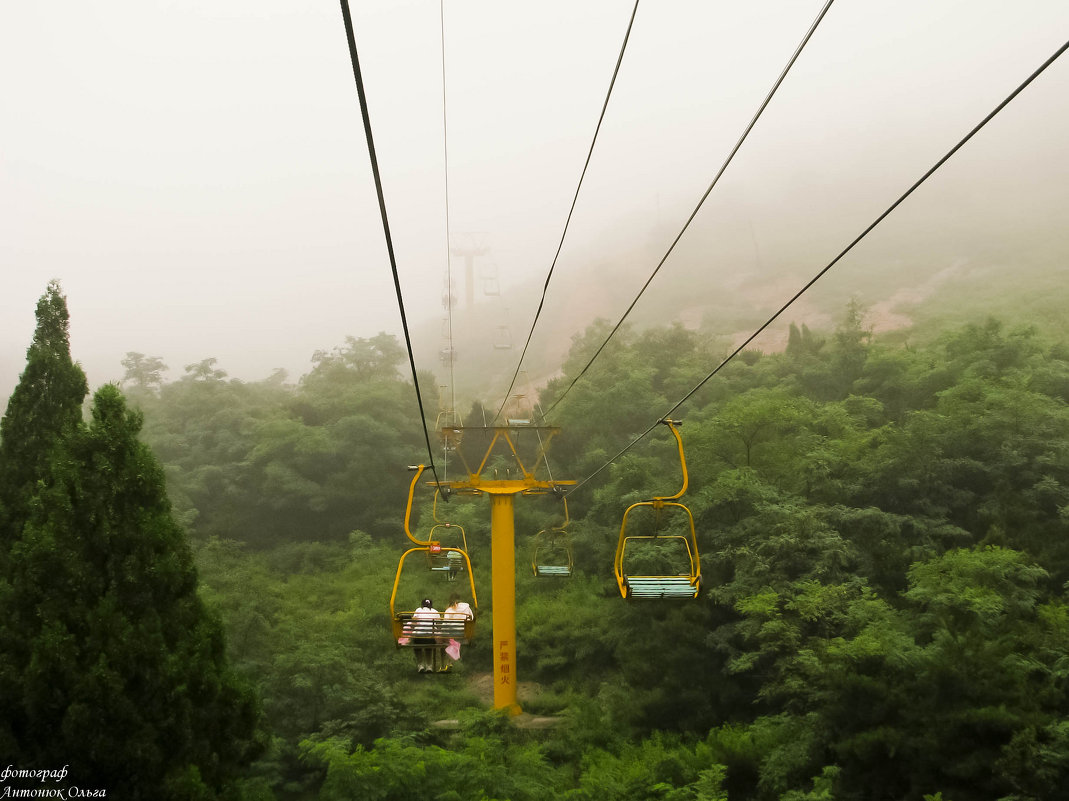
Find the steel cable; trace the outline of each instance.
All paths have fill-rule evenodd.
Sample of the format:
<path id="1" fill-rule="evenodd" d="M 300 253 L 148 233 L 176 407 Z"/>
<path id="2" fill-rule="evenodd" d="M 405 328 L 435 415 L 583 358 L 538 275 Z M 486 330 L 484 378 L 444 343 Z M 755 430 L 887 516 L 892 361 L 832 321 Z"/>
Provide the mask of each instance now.
<path id="1" fill-rule="evenodd" d="M 502 412 L 514 387 L 545 302 L 548 288 L 564 243 L 571 220 L 576 207 L 578 198 L 607 109 L 626 49 L 640 0 L 636 0 L 634 5 L 608 89 L 572 202 L 557 249 L 547 275 L 539 304 L 509 387 L 505 393 L 502 403 L 491 422 L 496 421 Z"/>
<path id="2" fill-rule="evenodd" d="M 752 130 L 809 41 L 834 1 L 827 0 L 763 101 L 692 212 L 662 258 L 638 293 L 619 320 L 599 347 L 561 395 L 546 409 L 546 414 L 550 413 L 568 394 L 602 352 L 606 346 L 620 328 L 669 257 L 683 236 Z"/>
<path id="3" fill-rule="evenodd" d="M 435 467 L 433 455 L 418 378 L 394 250 L 367 104 L 363 81 L 359 63 L 352 20 L 347 0 L 340 0 L 340 2 L 359 100 L 361 113 L 384 233 L 409 360 L 415 392 L 425 438 L 430 468 L 437 484 L 439 480 Z"/>
<path id="4" fill-rule="evenodd" d="M 651 426 L 635 438 L 617 454 L 572 488 L 571 493 L 587 483 L 623 455 L 655 429 L 662 419 L 669 417 L 676 411 L 772 323 L 899 206 L 1028 86 L 1063 54 L 1069 47 L 1068 40 L 973 128 L 837 255 L 715 368 Z"/>

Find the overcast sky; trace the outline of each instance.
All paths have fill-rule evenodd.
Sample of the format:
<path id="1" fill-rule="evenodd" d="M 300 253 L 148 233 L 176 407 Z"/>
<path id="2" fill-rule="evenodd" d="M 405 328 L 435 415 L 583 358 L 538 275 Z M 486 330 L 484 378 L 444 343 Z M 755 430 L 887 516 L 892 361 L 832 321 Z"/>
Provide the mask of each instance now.
<path id="1" fill-rule="evenodd" d="M 48 3 L 4 1 L 0 7 L 0 388 L 6 398 L 23 368 L 37 301 L 51 277 L 60 279 L 71 311 L 72 351 L 95 385 L 122 377 L 121 359 L 128 350 L 162 357 L 177 380 L 186 365 L 212 356 L 235 377 L 256 381 L 283 367 L 294 380 L 309 369 L 312 352 L 400 327 L 339 5 L 309 0 L 66 0 Z M 733 231 L 756 253 L 813 252 L 815 261 L 797 269 L 811 274 L 857 233 L 1069 37 L 1069 1 L 1048 0 L 838 0 L 679 250 L 682 259 Z M 540 287 L 553 257 L 633 5 L 629 0 L 542 1 L 445 0 L 444 20 L 449 162 L 449 212 L 453 243 L 486 245 L 481 269 L 504 285 Z M 563 286 L 608 254 L 624 254 L 650 271 L 690 212 L 823 4 L 818 0 L 643 0 L 559 268 Z M 353 0 L 352 11 L 408 314 L 413 321 L 439 320 L 446 261 L 441 8 L 438 0 Z M 1064 242 L 1069 228 L 1069 55 L 1049 69 L 880 232 L 884 243 L 916 238 L 917 225 L 967 239 L 996 237 L 1005 228 Z M 511 310 L 517 338 L 525 334 L 536 293 Z"/>

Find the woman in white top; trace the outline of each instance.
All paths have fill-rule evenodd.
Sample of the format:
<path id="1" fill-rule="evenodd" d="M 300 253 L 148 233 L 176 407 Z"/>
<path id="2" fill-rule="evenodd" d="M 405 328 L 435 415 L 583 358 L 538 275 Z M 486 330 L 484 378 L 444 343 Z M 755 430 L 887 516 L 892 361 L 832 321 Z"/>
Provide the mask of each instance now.
<path id="1" fill-rule="evenodd" d="M 406 632 L 411 634 L 417 666 L 420 673 L 434 671 L 434 661 L 435 648 L 422 646 L 432 646 L 436 643 L 435 632 L 436 622 L 442 618 L 434 608 L 431 598 L 425 598 L 422 602 L 420 608 L 414 611 L 411 619 L 406 625 Z"/>

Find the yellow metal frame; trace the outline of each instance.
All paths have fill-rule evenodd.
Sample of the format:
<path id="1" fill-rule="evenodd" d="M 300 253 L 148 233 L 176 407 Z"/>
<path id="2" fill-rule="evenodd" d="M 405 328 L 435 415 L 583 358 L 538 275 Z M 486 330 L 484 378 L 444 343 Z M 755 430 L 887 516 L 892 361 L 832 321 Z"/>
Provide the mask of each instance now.
<path id="1" fill-rule="evenodd" d="M 437 504 L 441 492 L 436 489 L 432 509 L 432 515 L 435 522 L 428 534 L 428 540 L 425 544 L 429 546 L 431 550 L 428 556 L 428 563 L 431 569 L 440 571 L 444 568 L 447 568 L 450 561 L 447 556 L 448 548 L 444 554 L 441 547 L 441 540 L 435 537 L 435 533 L 440 529 L 459 530 L 460 538 L 460 548 L 464 553 L 468 553 L 468 547 L 465 530 L 461 525 L 443 521 L 438 518 Z M 415 481 L 418 481 L 418 474 Z"/>
<path id="2" fill-rule="evenodd" d="M 462 427 L 446 427 L 441 430 L 442 437 L 457 446 L 465 437 L 465 433 L 475 431 L 492 432 L 492 436 L 480 463 L 473 469 L 458 447 L 457 452 L 467 474 L 464 480 L 446 481 L 440 485 L 460 494 L 500 493 L 505 494 L 533 494 L 551 491 L 558 486 L 575 484 L 575 481 L 547 481 L 536 478 L 534 472 L 538 464 L 545 459 L 545 451 L 549 441 L 560 429 L 556 427 L 523 425 L 516 426 Z M 499 442 L 505 444 L 523 478 L 515 479 L 485 479 L 482 474 Z M 529 465 L 521 458 L 514 439 L 514 433 L 530 432 L 538 436 L 540 447 Z"/>
<path id="3" fill-rule="evenodd" d="M 415 476 L 410 484 L 404 521 L 405 534 L 415 545 L 428 548 L 428 562 L 442 550 L 461 550 L 466 554 L 468 550 L 465 529 L 460 525 L 438 520 L 437 501 L 441 491 L 436 490 L 432 507 L 432 515 L 435 523 L 431 528 L 426 540 L 419 539 L 412 533 L 410 525 L 415 489 L 425 469 L 425 464 L 412 467 L 415 471 Z M 440 528 L 453 529 L 458 529 L 460 533 L 461 548 L 442 548 L 439 540 L 434 539 L 434 533 Z"/>
<path id="4" fill-rule="evenodd" d="M 559 487 L 576 484 L 574 480 L 543 480 L 536 477 L 535 469 L 545 458 L 545 450 L 550 440 L 560 429 L 523 424 L 485 427 L 447 427 L 442 429 L 442 435 L 446 442 L 454 445 L 467 474 L 463 480 L 445 481 L 436 486 L 461 495 L 489 495 L 491 510 L 491 551 L 493 614 L 494 708 L 515 715 L 522 711 L 517 699 L 518 678 L 516 656 L 515 591 L 515 532 L 514 499 L 517 495 L 542 494 L 557 491 Z M 515 465 L 519 478 L 487 479 L 482 475 L 498 445 L 504 445 Z M 489 435 L 489 444 L 474 470 L 459 447 L 462 438 L 470 448 L 472 433 Z M 521 456 L 517 443 L 520 433 L 537 437 L 538 447 L 535 457 L 526 463 Z"/>
<path id="5" fill-rule="evenodd" d="M 406 510 L 404 518 L 404 531 L 409 540 L 418 546 L 428 547 L 432 544 L 431 540 L 420 540 L 412 534 L 410 526 L 415 490 L 419 480 L 426 468 L 427 467 L 421 464 L 410 468 L 416 472 L 411 482 L 407 498 Z"/>
<path id="6" fill-rule="evenodd" d="M 423 552 L 429 562 L 432 558 L 432 554 L 439 555 L 455 552 L 461 555 L 469 580 L 474 617 L 478 616 L 478 603 L 473 572 L 464 537 L 464 549 L 446 547 L 442 548 L 439 543 L 430 539 L 421 541 L 412 534 L 410 526 L 415 489 L 426 467 L 422 464 L 414 467 L 415 474 L 410 485 L 404 519 L 404 529 L 406 536 L 417 546 L 404 552 L 399 562 L 390 599 L 390 612 L 395 644 L 403 635 L 403 626 L 406 621 L 403 615 L 411 615 L 414 610 L 398 612 L 395 608 L 397 592 L 405 560 L 413 553 Z M 469 642 L 475 631 L 474 619 L 465 624 L 465 640 Z M 437 492 L 433 512 L 436 522 L 437 518 L 436 506 Z M 432 533 L 440 525 L 452 525 L 439 523 L 431 529 Z M 463 527 L 453 526 L 460 529 L 463 537 Z"/>
<path id="7" fill-rule="evenodd" d="M 622 520 L 617 548 L 614 560 L 614 573 L 622 598 L 630 599 L 632 595 L 629 579 L 652 581 L 679 582 L 680 576 L 630 576 L 624 572 L 624 560 L 627 543 L 632 540 L 654 540 L 681 539 L 685 544 L 691 570 L 687 578 L 689 585 L 693 587 L 693 594 L 689 597 L 697 597 L 701 585 L 700 562 L 693 516 L 688 507 L 679 502 L 689 486 L 689 479 L 682 439 L 677 427 L 682 424 L 678 421 L 667 419 L 659 421 L 670 429 L 676 440 L 682 475 L 682 487 L 671 496 L 657 496 L 649 500 L 633 504 L 626 509 Z M 651 507 L 657 515 L 666 509 L 682 509 L 688 522 L 689 536 L 679 535 L 627 535 L 627 520 L 632 511 L 641 507 Z M 688 597 L 677 593 L 672 597 Z"/>

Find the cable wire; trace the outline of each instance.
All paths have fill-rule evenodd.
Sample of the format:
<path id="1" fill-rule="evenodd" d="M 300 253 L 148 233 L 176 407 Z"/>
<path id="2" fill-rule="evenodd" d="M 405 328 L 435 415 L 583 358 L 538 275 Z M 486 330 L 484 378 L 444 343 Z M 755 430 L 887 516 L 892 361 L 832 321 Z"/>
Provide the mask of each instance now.
<path id="1" fill-rule="evenodd" d="M 545 302 L 548 288 L 568 230 L 577 202 L 581 187 L 591 160 L 593 152 L 626 49 L 640 0 L 635 0 L 635 2 L 605 98 L 592 140 L 581 173 L 558 246 L 546 278 L 537 310 L 509 387 L 505 394 L 501 405 L 491 422 L 496 421 L 500 416 L 514 387 Z"/>
<path id="2" fill-rule="evenodd" d="M 445 34 L 444 5 L 445 0 L 440 0 L 441 40 L 442 86 L 444 185 L 445 227 L 445 237 L 447 265 L 447 297 L 451 298 L 452 274 L 451 276 L 450 219 L 448 138 Z M 450 393 L 450 409 L 455 415 L 455 388 L 453 346 L 453 326 L 452 303 L 447 301 L 448 322 Z"/>
<path id="3" fill-rule="evenodd" d="M 377 158 L 357 51 L 351 15 L 347 0 L 340 0 L 342 12 L 364 128 L 384 233 L 408 355 L 416 397 L 424 432 L 430 468 L 437 484 L 439 481 L 435 466 L 418 379 L 399 277 Z"/>
<path id="4" fill-rule="evenodd" d="M 974 127 L 836 256 L 714 369 L 682 398 L 661 418 L 600 467 L 572 488 L 572 493 L 591 480 L 655 429 L 662 419 L 669 417 L 676 411 L 809 289 L 943 165 L 1069 48 L 1069 41 L 1067 41 Z"/>
<path id="5" fill-rule="evenodd" d="M 444 4 L 445 0 L 440 0 L 442 83 L 444 186 L 445 234 L 446 264 L 447 268 L 446 283 L 449 372 L 450 404 L 450 425 L 457 425 L 455 389 L 455 355 L 453 333 L 451 257 L 450 239 L 449 165 L 448 152 L 448 134 L 445 35 Z M 443 442 L 443 474 L 448 481 L 448 447 Z"/>
<path id="6" fill-rule="evenodd" d="M 576 376 L 565 390 L 546 410 L 547 415 L 564 399 L 575 385 L 580 380 L 620 328 L 669 257 L 685 233 L 752 130 L 828 11 L 835 0 L 827 0 L 751 120 L 723 163 L 703 195 L 664 255 L 620 319 L 586 364 Z"/>

